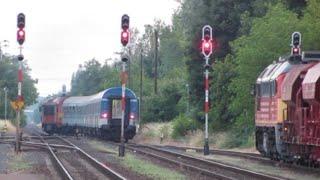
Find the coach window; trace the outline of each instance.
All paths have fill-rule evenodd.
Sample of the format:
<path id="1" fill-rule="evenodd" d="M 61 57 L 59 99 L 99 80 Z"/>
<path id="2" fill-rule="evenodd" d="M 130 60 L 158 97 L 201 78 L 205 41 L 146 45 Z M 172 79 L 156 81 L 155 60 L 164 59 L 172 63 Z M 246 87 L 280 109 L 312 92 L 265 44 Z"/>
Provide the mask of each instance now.
<path id="1" fill-rule="evenodd" d="M 256 89 L 256 96 L 259 97 L 261 96 L 261 84 L 259 83 L 257 83 L 255 87 Z"/>
<path id="2" fill-rule="evenodd" d="M 276 95 L 276 82 L 274 79 L 271 83 L 271 95 L 274 96 Z"/>
<path id="3" fill-rule="evenodd" d="M 270 97 L 270 83 L 266 82 L 262 83 L 261 84 L 261 91 L 262 89 L 261 93 L 261 97 Z"/>

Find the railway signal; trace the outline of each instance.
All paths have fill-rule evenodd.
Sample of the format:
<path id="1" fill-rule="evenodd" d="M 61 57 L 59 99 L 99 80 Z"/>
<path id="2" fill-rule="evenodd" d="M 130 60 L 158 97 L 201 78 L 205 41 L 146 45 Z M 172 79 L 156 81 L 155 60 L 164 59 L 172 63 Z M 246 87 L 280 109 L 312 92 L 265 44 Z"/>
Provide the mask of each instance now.
<path id="1" fill-rule="evenodd" d="M 125 155 L 124 135 L 124 127 L 126 102 L 125 96 L 126 84 L 126 64 L 130 59 L 130 57 L 125 53 L 123 53 L 121 57 L 122 62 L 122 71 L 121 76 L 122 82 L 122 99 L 121 101 L 122 105 L 122 109 L 121 128 L 121 135 L 120 140 L 121 142 L 119 146 L 119 156 L 122 157 Z M 130 38 L 129 27 L 129 16 L 126 14 L 124 14 L 121 19 L 121 26 L 122 30 L 121 35 L 121 42 L 124 48 L 126 48 Z"/>
<path id="2" fill-rule="evenodd" d="M 25 30 L 24 32 L 25 24 L 25 15 L 23 13 L 19 13 L 17 17 L 17 25 L 18 29 L 17 34 L 17 40 L 20 46 L 21 45 L 24 43 L 25 39 Z"/>
<path id="3" fill-rule="evenodd" d="M 23 13 L 19 13 L 17 17 L 17 26 L 19 29 L 23 29 L 25 26 L 25 15 Z"/>
<path id="4" fill-rule="evenodd" d="M 24 31 L 25 25 L 25 16 L 23 13 L 19 13 L 17 17 L 17 26 L 18 30 L 17 31 L 17 41 L 19 45 L 20 53 L 17 58 L 18 58 L 19 62 L 18 77 L 18 95 L 17 100 L 12 103 L 13 108 L 15 109 L 17 113 L 16 130 L 16 140 L 15 149 L 16 153 L 20 152 L 21 142 L 21 137 L 22 135 L 20 131 L 20 122 L 21 108 L 22 110 L 24 104 L 24 100 L 22 94 L 22 85 L 23 77 L 22 66 L 22 62 L 21 62 L 24 58 L 24 56 L 22 54 L 22 46 L 25 41 L 25 29 Z"/>
<path id="5" fill-rule="evenodd" d="M 301 43 L 301 33 L 299 32 L 295 32 L 292 34 L 292 38 L 291 47 L 292 45 L 291 51 L 291 55 L 294 56 L 300 56 L 301 54 L 301 47 L 300 49 Z"/>
<path id="6" fill-rule="evenodd" d="M 205 59 L 205 64 L 204 69 L 205 67 L 205 110 L 204 108 L 205 114 L 205 130 L 204 149 L 204 155 L 209 155 L 209 150 L 208 131 L 208 122 L 209 102 L 209 69 L 210 67 L 209 62 L 209 58 L 212 53 L 213 49 L 212 39 L 213 39 L 212 29 L 211 26 L 207 25 L 205 25 L 202 29 L 202 54 L 204 55 Z"/>
<path id="7" fill-rule="evenodd" d="M 212 28 L 209 26 L 207 25 L 203 27 L 202 34 L 202 52 L 204 56 L 208 56 L 209 57 L 212 53 L 213 48 L 212 39 Z"/>
<path id="8" fill-rule="evenodd" d="M 125 15 L 122 16 L 121 21 L 121 26 L 122 30 L 121 35 L 121 42 L 123 46 L 126 46 L 128 43 L 130 38 L 129 27 L 129 16 L 125 14 Z"/>

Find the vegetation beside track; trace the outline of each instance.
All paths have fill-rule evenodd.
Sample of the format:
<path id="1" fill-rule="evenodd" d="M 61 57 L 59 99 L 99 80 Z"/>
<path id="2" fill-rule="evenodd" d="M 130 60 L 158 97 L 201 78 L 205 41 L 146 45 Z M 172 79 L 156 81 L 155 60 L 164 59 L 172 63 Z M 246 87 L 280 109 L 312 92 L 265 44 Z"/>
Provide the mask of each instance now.
<path id="1" fill-rule="evenodd" d="M 93 140 L 89 142 L 90 146 L 99 151 L 108 153 L 113 154 L 115 158 L 119 161 L 122 166 L 127 168 L 139 174 L 149 177 L 153 179 L 185 179 L 187 178 L 183 175 L 179 173 L 152 163 L 146 160 L 141 159 L 127 151 L 126 152 L 126 156 L 122 158 L 118 157 L 118 153 L 116 149 L 109 147 L 108 147 L 104 144 L 98 141 Z"/>
<path id="2" fill-rule="evenodd" d="M 19 154 L 17 155 L 12 152 L 13 153 L 9 155 L 8 167 L 8 171 L 10 172 L 14 172 L 30 169 L 32 168 L 32 164 L 31 164 L 25 160 L 23 154 Z"/>
<path id="3" fill-rule="evenodd" d="M 130 64 L 128 86 L 140 97 L 140 62 L 143 66 L 142 89 L 141 124 L 152 122 L 175 122 L 174 133 L 175 138 L 188 135 L 188 131 L 195 129 L 202 130 L 204 121 L 203 114 L 204 95 L 203 84 L 203 59 L 200 54 L 198 47 L 201 37 L 201 27 L 207 23 L 214 27 L 214 35 L 217 46 L 210 62 L 215 61 L 211 72 L 210 97 L 211 110 L 209 114 L 209 130 L 215 134 L 226 131 L 226 140 L 223 147 L 249 147 L 254 145 L 254 97 L 250 95 L 255 79 L 265 66 L 278 59 L 280 55 L 288 54 L 291 33 L 299 30 L 302 34 L 303 50 L 310 50 L 320 49 L 318 38 L 320 33 L 319 14 L 317 10 L 320 6 L 320 1 L 314 0 L 297 2 L 284 0 L 280 1 L 269 0 L 265 1 L 258 0 L 241 2 L 234 0 L 230 1 L 228 7 L 223 0 L 216 1 L 198 0 L 186 0 L 180 2 L 181 6 L 172 16 L 172 25 L 167 25 L 158 20 L 152 25 L 145 26 L 144 32 L 139 32 L 133 28 L 130 50 L 132 54 Z M 95 58 L 88 61 L 73 74 L 71 91 L 72 95 L 85 95 L 92 94 L 109 87 L 120 85 L 119 74 L 122 66 L 119 60 L 111 66 L 106 63 L 101 64 Z M 154 55 L 155 51 L 154 42 L 154 30 L 159 32 L 160 47 L 159 48 L 158 91 L 154 92 Z"/>

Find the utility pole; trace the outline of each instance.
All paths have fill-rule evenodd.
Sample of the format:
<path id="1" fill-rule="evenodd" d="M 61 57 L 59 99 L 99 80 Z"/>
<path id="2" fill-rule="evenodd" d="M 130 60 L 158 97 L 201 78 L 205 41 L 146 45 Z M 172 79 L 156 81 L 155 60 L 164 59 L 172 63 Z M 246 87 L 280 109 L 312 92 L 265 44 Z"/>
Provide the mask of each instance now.
<path id="1" fill-rule="evenodd" d="M 3 47 L 8 47 L 8 45 L 9 41 L 7 40 L 2 40 L 4 41 L 0 41 L 0 61 L 4 60 L 3 59 L 3 53 L 4 55 L 2 48 L 2 44 L 4 44 Z"/>
<path id="2" fill-rule="evenodd" d="M 141 107 L 142 107 L 143 99 L 143 51 L 142 46 L 141 44 L 140 59 L 140 99 L 139 103 L 140 109 L 139 107 L 140 112 L 142 112 Z M 139 118 L 140 116 L 139 120 L 141 123 L 141 113 L 139 113 Z"/>
<path id="3" fill-rule="evenodd" d="M 190 113 L 190 88 L 188 83 L 186 84 L 187 94 L 187 114 L 189 117 Z"/>
<path id="4" fill-rule="evenodd" d="M 158 92 L 157 84 L 158 72 L 158 68 L 157 70 L 158 66 L 158 31 L 156 30 L 154 31 L 155 37 L 155 60 L 154 60 L 155 62 L 154 67 L 155 65 L 154 78 L 155 78 L 154 81 L 154 93 L 157 94 Z"/>
<path id="5" fill-rule="evenodd" d="M 128 64 L 128 88 L 131 89 L 132 88 L 131 73 L 131 61 L 129 61 Z M 131 49 L 129 44 L 128 52 L 130 59 L 131 57 Z"/>
<path id="6" fill-rule="evenodd" d="M 6 87 L 4 87 L 5 97 L 5 129 L 7 129 L 7 98 L 8 88 Z"/>

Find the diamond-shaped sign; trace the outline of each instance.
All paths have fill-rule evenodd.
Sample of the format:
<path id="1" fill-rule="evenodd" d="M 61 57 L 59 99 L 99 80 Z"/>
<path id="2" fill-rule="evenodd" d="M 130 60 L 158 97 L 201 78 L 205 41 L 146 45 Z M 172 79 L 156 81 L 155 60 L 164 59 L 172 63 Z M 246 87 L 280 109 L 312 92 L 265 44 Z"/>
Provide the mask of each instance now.
<path id="1" fill-rule="evenodd" d="M 24 101 L 22 100 L 14 100 L 16 101 L 11 101 L 11 105 L 14 110 L 21 110 L 22 109 L 24 105 Z"/>

